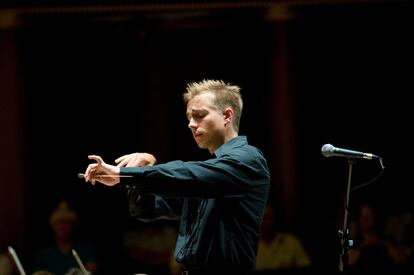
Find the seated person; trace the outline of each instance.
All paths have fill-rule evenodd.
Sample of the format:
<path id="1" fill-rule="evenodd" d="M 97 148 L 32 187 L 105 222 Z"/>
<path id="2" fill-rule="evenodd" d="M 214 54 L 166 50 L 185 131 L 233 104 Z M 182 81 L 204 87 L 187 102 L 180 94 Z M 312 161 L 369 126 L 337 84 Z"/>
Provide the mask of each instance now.
<path id="1" fill-rule="evenodd" d="M 124 268 L 129 271 L 129 274 L 140 272 L 157 275 L 168 275 L 171 273 L 170 268 L 170 261 L 174 251 L 177 232 L 176 225 L 166 221 L 157 221 L 159 222 L 147 223 L 141 223 L 125 233 L 123 243 L 126 253 L 127 263 Z"/>
<path id="2" fill-rule="evenodd" d="M 296 270 L 309 268 L 311 265 L 311 259 L 299 239 L 294 234 L 286 232 L 283 232 L 276 228 L 277 223 L 276 222 L 277 217 L 273 206 L 268 205 L 265 210 L 262 226 L 262 234 L 259 242 L 255 273 L 257 274 L 274 271 L 291 270 Z"/>
<path id="3" fill-rule="evenodd" d="M 363 274 L 373 274 L 374 271 L 379 273 L 400 271 L 406 261 L 406 256 L 403 250 L 393 244 L 384 238 L 382 234 L 383 232 L 376 208 L 372 205 L 363 203 L 359 208 L 358 218 L 356 224 L 356 234 L 352 238 L 355 242 L 355 246 L 348 251 L 349 259 L 348 264 L 352 273 Z"/>
<path id="4" fill-rule="evenodd" d="M 71 209 L 66 201 L 61 201 L 57 209 L 51 214 L 49 221 L 53 231 L 54 237 L 54 243 L 40 250 L 36 255 L 34 267 L 35 274 L 46 274 L 50 273 L 54 275 L 81 274 L 79 271 L 79 266 L 75 258 L 72 253 L 72 248 L 76 251 L 78 255 L 85 267 L 90 273 L 95 274 L 97 270 L 97 265 L 95 252 L 90 245 L 81 243 L 75 242 L 73 234 L 74 227 L 77 221 L 77 214 Z"/>
<path id="5" fill-rule="evenodd" d="M 0 255 L 0 275 L 10 275 L 14 274 L 14 267 L 11 259 L 7 252 L 1 252 Z"/>

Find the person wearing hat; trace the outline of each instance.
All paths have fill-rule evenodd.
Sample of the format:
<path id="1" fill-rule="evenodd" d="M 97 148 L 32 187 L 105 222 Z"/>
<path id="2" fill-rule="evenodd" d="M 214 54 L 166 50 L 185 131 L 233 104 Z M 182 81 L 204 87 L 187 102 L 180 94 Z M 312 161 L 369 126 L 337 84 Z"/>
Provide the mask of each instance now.
<path id="1" fill-rule="evenodd" d="M 52 213 L 49 219 L 49 223 L 52 229 L 54 236 L 54 243 L 40 250 L 35 257 L 34 274 L 47 274 L 60 275 L 73 274 L 74 270 L 80 268 L 72 253 L 72 248 L 76 251 L 86 268 L 90 273 L 95 274 L 97 270 L 97 263 L 94 249 L 89 244 L 79 243 L 74 241 L 73 231 L 78 219 L 77 214 L 71 209 L 66 201 L 62 200 L 57 207 Z"/>

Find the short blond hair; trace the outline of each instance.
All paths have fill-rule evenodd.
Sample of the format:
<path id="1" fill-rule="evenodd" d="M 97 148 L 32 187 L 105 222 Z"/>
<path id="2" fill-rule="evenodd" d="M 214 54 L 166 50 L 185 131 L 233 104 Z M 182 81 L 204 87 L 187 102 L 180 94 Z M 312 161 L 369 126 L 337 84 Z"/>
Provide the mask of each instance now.
<path id="1" fill-rule="evenodd" d="M 227 83 L 221 80 L 212 80 L 209 79 L 198 82 L 193 82 L 188 84 L 185 92 L 183 95 L 184 103 L 187 105 L 189 101 L 198 95 L 205 93 L 210 93 L 214 96 L 212 104 L 216 108 L 223 113 L 226 108 L 231 107 L 234 113 L 233 122 L 233 127 L 236 132 L 239 132 L 239 127 L 241 115 L 243 107 L 243 102 L 242 97 L 240 91 L 241 87 Z"/>

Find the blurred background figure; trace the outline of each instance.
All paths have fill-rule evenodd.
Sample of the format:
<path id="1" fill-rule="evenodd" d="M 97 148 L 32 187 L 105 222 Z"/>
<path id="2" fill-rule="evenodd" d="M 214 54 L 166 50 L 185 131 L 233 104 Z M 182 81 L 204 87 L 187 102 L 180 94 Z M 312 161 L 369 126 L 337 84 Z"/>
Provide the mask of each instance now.
<path id="1" fill-rule="evenodd" d="M 129 274 L 142 273 L 158 275 L 163 275 L 174 274 L 175 265 L 171 264 L 177 235 L 177 224 L 167 221 L 159 221 L 151 223 L 139 223 L 130 230 L 125 233 L 123 243 L 127 258 L 127 262 L 126 267 Z M 180 272 L 176 274 L 182 274 Z"/>
<path id="2" fill-rule="evenodd" d="M 305 272 L 311 268 L 311 259 L 304 247 L 300 239 L 294 234 L 282 229 L 279 222 L 280 218 L 276 208 L 270 204 L 268 204 L 265 210 L 262 226 L 261 239 L 258 246 L 258 251 L 256 267 L 254 274 L 272 274 L 287 273 L 292 274 L 294 273 Z"/>
<path id="3" fill-rule="evenodd" d="M 358 209 L 358 213 L 357 220 L 353 222 L 353 227 L 351 224 L 351 237 L 354 241 L 354 246 L 349 251 L 349 261 L 350 273 L 355 274 L 365 274 L 384 273 L 388 274 L 405 271 L 407 258 L 407 250 L 395 243 L 384 237 L 384 232 L 385 220 L 374 205 L 367 203 L 362 203 Z"/>
<path id="4" fill-rule="evenodd" d="M 12 260 L 9 255 L 7 251 L 7 247 L 4 245 L 3 246 L 0 242 L 0 275 L 10 275 L 14 274 L 14 266 Z"/>
<path id="5" fill-rule="evenodd" d="M 93 274 L 96 274 L 98 265 L 96 259 L 96 254 L 92 246 L 86 243 L 82 243 L 75 240 L 74 230 L 78 220 L 77 214 L 71 209 L 66 201 L 62 200 L 50 216 L 49 221 L 54 237 L 54 242 L 38 251 L 35 257 L 34 270 L 36 275 L 52 273 L 50 274 L 57 275 L 77 274 L 77 270 L 79 270 L 79 266 L 72 253 L 72 249 L 75 249 L 87 270 Z"/>

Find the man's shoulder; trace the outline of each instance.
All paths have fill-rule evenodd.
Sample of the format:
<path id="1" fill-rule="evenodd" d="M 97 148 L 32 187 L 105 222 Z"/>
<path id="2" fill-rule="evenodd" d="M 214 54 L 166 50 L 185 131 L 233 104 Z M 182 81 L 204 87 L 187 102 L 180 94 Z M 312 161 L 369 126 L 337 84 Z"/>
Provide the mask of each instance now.
<path id="1" fill-rule="evenodd" d="M 258 147 L 254 145 L 249 143 L 247 137 L 243 135 L 241 135 L 234 138 L 225 144 L 223 147 L 226 151 L 232 151 L 236 149 L 247 151 L 257 151 L 261 153 L 261 151 Z"/>
<path id="2" fill-rule="evenodd" d="M 252 167 L 261 167 L 267 170 L 266 160 L 262 151 L 257 147 L 247 142 L 247 136 L 237 136 L 218 149 L 215 154 L 220 159 L 231 159 L 237 162 L 243 163 L 248 165 Z"/>
<path id="3" fill-rule="evenodd" d="M 50 256 L 50 255 L 54 255 L 58 254 L 59 251 L 57 246 L 54 244 L 48 244 L 39 248 L 36 254 L 38 258 L 39 257 L 46 257 L 46 258 Z"/>
<path id="4" fill-rule="evenodd" d="M 229 151 L 225 153 L 222 157 L 225 159 L 230 159 L 238 163 L 251 168 L 258 169 L 262 171 L 264 170 L 268 171 L 267 162 L 261 150 L 254 146 L 250 145 L 243 145 L 245 146 L 236 147 Z"/>
<path id="5" fill-rule="evenodd" d="M 245 144 L 240 144 L 240 146 L 237 146 L 233 148 L 227 153 L 230 154 L 235 154 L 242 155 L 248 157 L 253 157 L 264 158 L 264 155 L 262 151 L 257 147 L 253 145 L 247 143 Z"/>

